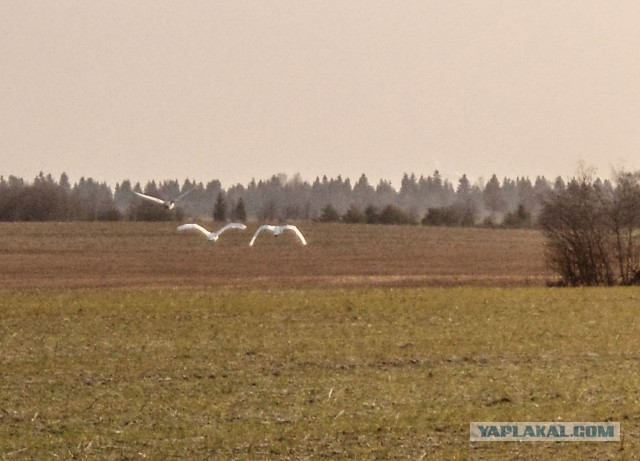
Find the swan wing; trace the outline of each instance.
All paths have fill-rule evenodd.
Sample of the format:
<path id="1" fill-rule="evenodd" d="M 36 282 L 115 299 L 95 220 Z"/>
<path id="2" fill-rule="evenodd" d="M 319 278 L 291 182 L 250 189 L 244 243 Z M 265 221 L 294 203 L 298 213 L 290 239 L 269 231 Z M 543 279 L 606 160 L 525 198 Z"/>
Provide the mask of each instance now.
<path id="1" fill-rule="evenodd" d="M 201 226 L 197 224 L 183 224 L 185 225 L 178 226 L 177 230 L 183 232 L 181 231 L 195 230 L 200 232 L 206 236 L 209 237 L 211 233 L 208 230 Z"/>
<path id="2" fill-rule="evenodd" d="M 165 201 L 159 198 L 144 194 L 134 191 L 134 193 L 143 198 L 160 204 L 165 204 Z"/>
<path id="3" fill-rule="evenodd" d="M 185 192 L 180 195 L 175 199 L 173 200 L 174 202 L 179 200 L 183 198 L 194 190 L 193 188 L 191 189 L 190 189 L 186 192 Z"/>
<path id="4" fill-rule="evenodd" d="M 247 226 L 241 223 L 228 223 L 216 232 L 217 235 L 219 235 L 226 231 L 226 230 L 233 229 L 245 230 Z"/>
<path id="5" fill-rule="evenodd" d="M 253 246 L 254 243 L 256 239 L 260 232 L 262 232 L 264 230 L 268 230 L 272 232 L 273 232 L 273 230 L 274 226 L 266 225 L 261 225 L 256 231 L 252 239 L 249 244 L 249 246 Z"/>
<path id="6" fill-rule="evenodd" d="M 299 229 L 296 226 L 292 225 L 287 225 L 283 226 L 284 231 L 285 230 L 289 230 L 294 232 L 298 237 L 299 238 L 303 245 L 307 245 L 306 239 Z"/>

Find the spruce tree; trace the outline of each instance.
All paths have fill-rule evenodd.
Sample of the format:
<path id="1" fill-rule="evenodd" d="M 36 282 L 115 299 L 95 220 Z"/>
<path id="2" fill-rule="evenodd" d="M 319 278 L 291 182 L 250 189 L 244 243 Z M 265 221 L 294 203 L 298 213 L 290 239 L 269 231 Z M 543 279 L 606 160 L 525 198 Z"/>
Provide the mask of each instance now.
<path id="1" fill-rule="evenodd" d="M 246 220 L 246 211 L 244 201 L 242 197 L 240 197 L 236 205 L 234 213 L 234 219 L 241 222 L 245 222 Z"/>
<path id="2" fill-rule="evenodd" d="M 223 222 L 226 220 L 227 212 L 226 208 L 227 208 L 226 202 L 224 198 L 223 192 L 219 192 L 216 201 L 214 205 L 213 216 L 214 221 Z"/>

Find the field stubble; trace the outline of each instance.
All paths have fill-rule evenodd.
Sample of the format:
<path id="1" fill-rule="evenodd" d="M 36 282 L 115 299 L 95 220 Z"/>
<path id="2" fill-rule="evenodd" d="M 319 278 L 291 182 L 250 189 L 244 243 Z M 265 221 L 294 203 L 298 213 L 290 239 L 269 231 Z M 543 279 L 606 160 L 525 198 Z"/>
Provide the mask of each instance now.
<path id="1" fill-rule="evenodd" d="M 214 244 L 198 235 L 177 233 L 175 223 L 126 223 L 0 223 L 0 264 L 3 287 L 32 287 L 149 287 L 192 286 L 262 287 L 369 286 L 376 285 L 403 286 L 476 284 L 503 285 L 539 285 L 552 277 L 543 264 L 543 236 L 536 230 L 514 230 L 459 228 L 432 228 L 421 226 L 384 226 L 304 223 L 300 225 L 310 245 L 302 247 L 293 235 L 284 234 L 277 238 L 262 234 L 251 248 L 248 243 L 257 225 L 252 223 L 246 231 L 228 231 Z"/>

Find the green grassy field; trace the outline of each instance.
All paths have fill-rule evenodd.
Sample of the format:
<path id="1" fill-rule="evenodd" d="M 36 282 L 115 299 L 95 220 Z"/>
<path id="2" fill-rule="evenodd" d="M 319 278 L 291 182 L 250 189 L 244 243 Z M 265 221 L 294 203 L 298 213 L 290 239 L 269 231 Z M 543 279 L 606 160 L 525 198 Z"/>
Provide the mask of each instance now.
<path id="1" fill-rule="evenodd" d="M 636 288 L 576 289 L 473 287 L 388 287 L 271 289 L 205 288 L 36 289 L 4 289 L 0 291 L 0 456 L 4 459 L 479 459 L 637 459 L 640 452 L 640 417 L 638 308 L 640 293 Z M 622 443 L 469 443 L 470 421 L 563 421 L 621 421 Z"/>

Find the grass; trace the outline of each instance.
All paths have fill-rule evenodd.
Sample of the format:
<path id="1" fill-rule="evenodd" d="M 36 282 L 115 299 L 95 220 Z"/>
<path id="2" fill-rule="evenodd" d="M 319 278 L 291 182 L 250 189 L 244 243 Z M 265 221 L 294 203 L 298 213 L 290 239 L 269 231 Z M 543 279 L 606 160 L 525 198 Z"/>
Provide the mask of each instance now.
<path id="1" fill-rule="evenodd" d="M 639 355 L 637 309 L 640 292 L 634 288 L 572 289 L 473 287 L 423 288 L 324 288 L 243 290 L 208 287 L 197 289 L 5 289 L 0 292 L 0 369 L 0 455 L 4 459 L 398 459 L 637 459 L 640 452 Z M 622 443 L 470 443 L 470 421 L 621 421 Z"/>

